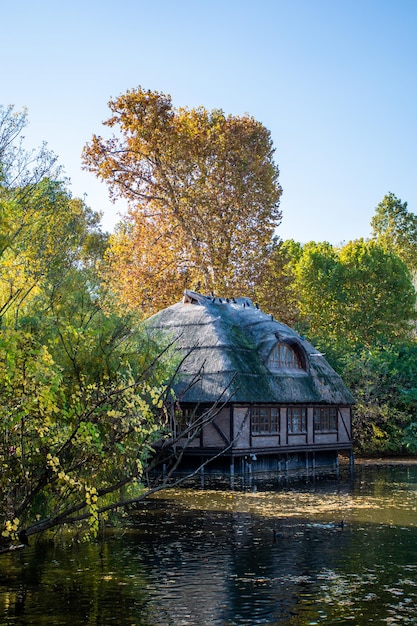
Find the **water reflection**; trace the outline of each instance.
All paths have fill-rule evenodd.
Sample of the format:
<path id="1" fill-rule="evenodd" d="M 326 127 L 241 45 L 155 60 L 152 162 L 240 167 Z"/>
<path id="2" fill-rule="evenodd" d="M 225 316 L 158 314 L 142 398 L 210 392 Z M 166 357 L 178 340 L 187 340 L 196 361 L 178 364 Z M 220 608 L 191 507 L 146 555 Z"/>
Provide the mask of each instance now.
<path id="1" fill-rule="evenodd" d="M 118 532 L 108 534 L 103 544 L 66 547 L 38 545 L 0 560 L 0 624 L 67 624 L 163 626 L 233 626 L 261 624 L 299 626 L 319 624 L 414 624 L 417 599 L 417 465 L 392 467 L 357 467 L 354 482 L 347 480 L 281 487 L 259 484 L 246 491 L 184 489 L 166 493 L 139 507 Z"/>

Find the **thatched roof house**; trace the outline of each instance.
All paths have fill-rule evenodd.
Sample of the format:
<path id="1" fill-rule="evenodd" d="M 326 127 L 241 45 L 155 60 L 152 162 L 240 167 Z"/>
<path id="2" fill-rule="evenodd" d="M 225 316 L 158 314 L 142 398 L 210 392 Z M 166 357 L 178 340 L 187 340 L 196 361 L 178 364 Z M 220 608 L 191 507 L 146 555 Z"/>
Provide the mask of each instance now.
<path id="1" fill-rule="evenodd" d="M 205 457 L 223 452 L 229 458 L 268 458 L 268 465 L 288 460 L 290 453 L 309 453 L 313 463 L 317 458 L 317 452 L 351 450 L 351 406 L 354 400 L 340 377 L 314 347 L 294 331 L 262 311 L 247 298 L 230 299 L 209 297 L 187 290 L 182 302 L 161 311 L 150 319 L 150 325 L 175 340 L 175 344 L 185 357 L 175 389 L 184 422 L 216 407 L 215 417 L 208 421 L 197 438 L 190 442 L 187 453 Z"/>

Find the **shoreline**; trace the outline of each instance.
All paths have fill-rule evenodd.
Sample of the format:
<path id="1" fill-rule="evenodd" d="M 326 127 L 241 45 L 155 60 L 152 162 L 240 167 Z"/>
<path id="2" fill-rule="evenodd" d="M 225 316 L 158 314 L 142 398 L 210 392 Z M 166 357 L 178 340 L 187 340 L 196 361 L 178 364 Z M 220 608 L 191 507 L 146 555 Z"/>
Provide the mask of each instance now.
<path id="1" fill-rule="evenodd" d="M 354 465 L 417 465 L 417 456 L 412 456 L 408 457 L 403 456 L 399 457 L 354 457 Z"/>

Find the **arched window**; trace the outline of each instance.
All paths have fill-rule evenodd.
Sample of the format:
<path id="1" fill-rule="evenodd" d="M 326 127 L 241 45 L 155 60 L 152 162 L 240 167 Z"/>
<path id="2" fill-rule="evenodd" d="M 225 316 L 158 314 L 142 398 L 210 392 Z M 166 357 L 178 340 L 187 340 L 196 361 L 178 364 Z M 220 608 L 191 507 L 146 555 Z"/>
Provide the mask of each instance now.
<path id="1" fill-rule="evenodd" d="M 302 363 L 300 357 L 292 347 L 284 343 L 279 343 L 274 346 L 269 356 L 267 364 L 272 371 L 283 369 L 303 369 Z"/>

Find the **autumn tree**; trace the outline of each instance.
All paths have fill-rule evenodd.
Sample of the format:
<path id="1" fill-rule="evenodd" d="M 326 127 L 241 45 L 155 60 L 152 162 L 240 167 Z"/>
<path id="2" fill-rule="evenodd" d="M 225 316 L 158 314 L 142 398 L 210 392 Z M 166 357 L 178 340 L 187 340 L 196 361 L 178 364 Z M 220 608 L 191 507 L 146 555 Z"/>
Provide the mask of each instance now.
<path id="1" fill-rule="evenodd" d="M 278 183 L 278 169 L 273 160 L 273 148 L 269 131 L 251 116 L 227 116 L 220 110 L 173 108 L 170 96 L 138 87 L 109 102 L 112 115 L 104 124 L 118 132 L 109 139 L 97 136 L 84 148 L 84 166 L 108 184 L 112 199 L 123 198 L 128 201 L 129 210 L 111 240 L 108 277 L 114 290 L 125 304 L 143 306 L 152 311 L 178 300 L 185 286 L 224 294 L 241 291 L 251 295 L 269 253 L 273 234 L 282 217 L 279 208 L 281 189 Z"/>

